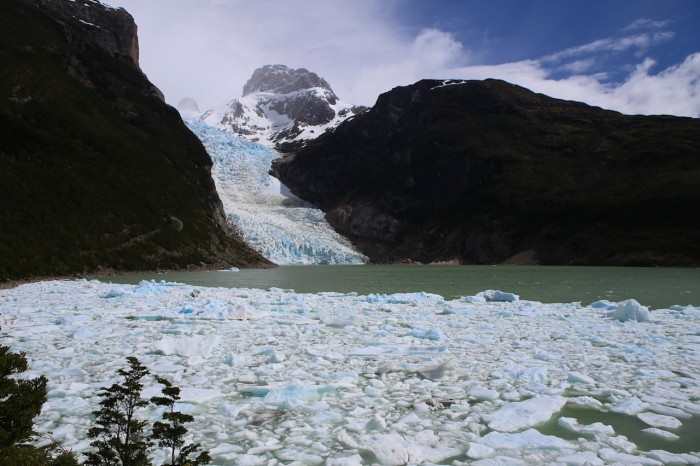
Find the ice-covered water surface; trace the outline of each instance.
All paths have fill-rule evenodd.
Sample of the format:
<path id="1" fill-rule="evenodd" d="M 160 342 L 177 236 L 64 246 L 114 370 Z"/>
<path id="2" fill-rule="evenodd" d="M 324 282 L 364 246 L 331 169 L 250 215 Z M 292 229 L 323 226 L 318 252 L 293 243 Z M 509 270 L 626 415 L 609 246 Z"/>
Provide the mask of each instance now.
<path id="1" fill-rule="evenodd" d="M 186 119 L 186 124 L 202 141 L 213 161 L 212 174 L 229 220 L 252 247 L 276 264 L 357 264 L 366 262 L 366 258 L 355 250 L 350 243 L 327 224 L 320 210 L 309 206 L 295 196 L 275 178 L 269 175 L 272 160 L 280 156 L 274 149 L 248 140 L 243 137 L 212 127 L 198 119 Z"/>
<path id="2" fill-rule="evenodd" d="M 451 300 L 425 293 L 366 295 L 332 293 L 300 294 L 283 290 L 205 288 L 161 282 L 118 285 L 83 280 L 42 282 L 0 291 L 0 343 L 27 353 L 32 368 L 27 376 L 48 375 L 50 396 L 35 426 L 80 453 L 88 447 L 87 433 L 99 386 L 112 383 L 129 356 L 136 355 L 150 370 L 173 380 L 184 390 L 180 408 L 194 415 L 193 438 L 212 451 L 213 464 L 543 464 L 698 464 L 700 453 L 673 447 L 690 434 L 682 428 L 700 417 L 700 308 L 688 306 L 649 312 L 637 303 L 549 304 L 519 300 L 515 294 L 489 291 L 467 298 Z M 641 420 L 640 435 L 656 438 L 655 449 L 643 450 L 612 427 L 589 416 L 598 411 L 603 421 L 609 413 Z M 556 418 L 566 436 L 544 433 L 540 427 Z M 586 411 L 589 418 L 577 420 L 573 407 Z M 148 380 L 147 396 L 159 390 Z"/>

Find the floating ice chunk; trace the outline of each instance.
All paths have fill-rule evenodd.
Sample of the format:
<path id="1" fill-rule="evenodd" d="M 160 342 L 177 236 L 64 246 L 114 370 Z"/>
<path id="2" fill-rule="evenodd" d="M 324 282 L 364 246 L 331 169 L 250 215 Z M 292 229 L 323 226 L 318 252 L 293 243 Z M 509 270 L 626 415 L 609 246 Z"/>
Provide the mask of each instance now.
<path id="1" fill-rule="evenodd" d="M 613 310 L 617 307 L 617 303 L 611 302 L 607 300 L 600 300 L 590 304 L 589 307 L 597 309 L 600 309 Z"/>
<path id="2" fill-rule="evenodd" d="M 370 346 L 362 348 L 357 348 L 348 352 L 348 356 L 378 356 L 389 355 L 394 356 L 399 355 L 430 354 L 447 352 L 448 348 L 446 345 L 434 345 L 426 344 L 424 345 L 398 345 L 376 346 Z"/>
<path id="3" fill-rule="evenodd" d="M 640 413 L 648 408 L 648 404 L 643 402 L 637 397 L 633 397 L 624 400 L 616 405 L 610 409 L 610 411 L 623 414 L 630 415 L 634 415 Z"/>
<path id="4" fill-rule="evenodd" d="M 285 354 L 281 352 L 280 352 L 275 349 L 276 350 L 273 350 L 270 356 L 267 361 L 268 364 L 275 363 L 279 363 L 285 361 L 287 358 Z"/>
<path id="5" fill-rule="evenodd" d="M 434 341 L 441 340 L 445 340 L 445 335 L 441 329 L 437 328 L 432 328 L 427 330 L 420 330 L 416 329 L 411 332 L 411 335 L 417 338 L 430 340 Z"/>
<path id="6" fill-rule="evenodd" d="M 661 428 L 674 429 L 682 426 L 682 422 L 674 417 L 648 412 L 641 412 L 637 414 L 638 418 L 644 422 L 652 427 Z"/>
<path id="7" fill-rule="evenodd" d="M 239 455 L 235 457 L 235 464 L 239 466 L 258 466 L 262 465 L 269 464 L 269 460 L 265 456 L 261 456 L 250 454 L 242 454 L 244 455 Z"/>
<path id="8" fill-rule="evenodd" d="M 496 457 L 478 460 L 473 462 L 469 463 L 470 465 L 481 466 L 527 466 L 527 463 L 519 459 L 505 456 L 496 456 Z"/>
<path id="9" fill-rule="evenodd" d="M 601 448 L 599 452 L 600 457 L 607 462 L 625 464 L 645 465 L 656 466 L 663 466 L 663 463 L 654 459 L 625 453 L 618 452 L 609 448 Z"/>
<path id="10" fill-rule="evenodd" d="M 274 455 L 280 460 L 294 464 L 314 465 L 323 464 L 323 459 L 321 456 L 309 453 L 292 448 L 282 448 L 274 452 Z"/>
<path id="11" fill-rule="evenodd" d="M 541 383 L 547 380 L 547 367 L 526 367 L 515 365 L 510 365 L 505 367 L 501 370 L 499 375 L 503 376 L 505 378 L 521 382 Z M 495 372 L 498 374 L 499 371 Z"/>
<path id="12" fill-rule="evenodd" d="M 658 414 L 662 414 L 675 417 L 677 418 L 688 419 L 692 417 L 692 415 L 680 409 L 662 405 L 658 404 L 651 404 L 647 407 L 649 411 L 654 412 Z"/>
<path id="13" fill-rule="evenodd" d="M 631 320 L 641 322 L 649 321 L 650 317 L 650 313 L 647 307 L 641 305 L 640 303 L 633 299 L 628 299 L 630 300 L 623 301 L 617 304 L 613 316 L 617 320 L 622 322 Z"/>
<path id="14" fill-rule="evenodd" d="M 480 292 L 475 295 L 462 297 L 462 301 L 469 303 L 492 302 L 514 302 L 519 300 L 519 295 L 498 290 L 486 290 L 481 292 Z"/>
<path id="15" fill-rule="evenodd" d="M 579 397 L 573 397 L 567 398 L 567 404 L 595 409 L 599 409 L 603 407 L 603 403 L 596 399 L 592 397 L 588 396 L 581 396 Z"/>
<path id="16" fill-rule="evenodd" d="M 396 364 L 396 363 L 392 361 L 385 362 L 376 369 L 376 373 L 380 375 L 397 372 L 402 372 L 404 369 Z"/>
<path id="17" fill-rule="evenodd" d="M 324 324 L 330 327 L 336 327 L 338 328 L 352 326 L 357 326 L 360 322 L 356 314 L 347 313 L 339 316 L 329 316 L 328 318 L 324 318 L 322 321 Z"/>
<path id="18" fill-rule="evenodd" d="M 696 456 L 696 454 L 688 454 L 686 453 L 676 454 L 661 450 L 651 450 L 646 454 L 651 458 L 656 459 L 666 465 L 683 465 L 687 464 L 692 465 L 696 465 L 700 464 L 700 456 Z"/>
<path id="19" fill-rule="evenodd" d="M 207 358 L 211 356 L 213 349 L 219 344 L 221 336 L 216 335 L 196 335 L 188 337 L 175 337 L 165 336 L 160 340 L 155 343 L 155 347 L 165 355 L 177 355 L 189 358 L 196 356 Z"/>
<path id="20" fill-rule="evenodd" d="M 564 455 L 556 458 L 558 464 L 569 466 L 601 466 L 605 464 L 603 460 L 597 456 L 595 452 L 589 451 L 585 451 L 583 452 L 579 452 L 568 455 Z"/>
<path id="21" fill-rule="evenodd" d="M 595 384 L 595 380 L 588 376 L 584 374 L 577 372 L 569 372 L 567 378 L 568 381 L 572 383 L 589 384 Z"/>
<path id="22" fill-rule="evenodd" d="M 430 380 L 438 380 L 452 375 L 456 372 L 457 368 L 452 360 L 448 360 L 440 364 L 421 368 L 417 372 L 420 376 Z"/>
<path id="23" fill-rule="evenodd" d="M 409 304 L 424 303 L 430 301 L 436 301 L 441 302 L 445 300 L 442 296 L 435 294 L 423 292 L 417 292 L 415 293 L 398 293 L 386 295 L 387 294 L 371 294 L 366 296 L 365 299 L 368 303 L 378 303 L 401 304 Z"/>
<path id="24" fill-rule="evenodd" d="M 124 296 L 125 292 L 123 289 L 119 288 L 112 288 L 100 296 L 101 298 L 106 299 Z"/>
<path id="25" fill-rule="evenodd" d="M 529 429 L 523 432 L 515 433 L 491 432 L 480 439 L 479 443 L 483 444 L 496 450 L 513 450 L 536 449 L 561 449 L 565 450 L 570 449 L 575 450 L 576 446 L 569 442 L 558 437 L 545 435 L 534 429 Z"/>
<path id="26" fill-rule="evenodd" d="M 653 427 L 651 428 L 642 429 L 642 431 L 668 440 L 677 440 L 681 437 L 673 433 Z"/>
<path id="27" fill-rule="evenodd" d="M 280 408 L 289 409 L 293 409 L 298 407 L 305 402 L 320 400 L 323 395 L 334 391 L 334 388 L 329 386 L 308 386 L 299 381 L 295 381 L 271 389 L 264 396 L 264 402 L 269 405 L 274 405 Z"/>
<path id="28" fill-rule="evenodd" d="M 564 464 L 568 466 L 600 466 L 604 465 L 604 461 L 597 456 L 594 452 L 588 451 L 583 452 L 579 452 L 568 455 L 561 456 L 556 458 L 557 462 Z"/>
<path id="29" fill-rule="evenodd" d="M 700 307 L 695 307 L 691 305 L 684 306 L 674 305 L 669 307 L 669 309 L 680 313 L 684 316 L 687 316 L 693 318 L 700 318 Z"/>
<path id="30" fill-rule="evenodd" d="M 136 295 L 140 295 L 159 294 L 165 292 L 164 287 L 174 286 L 178 286 L 177 284 L 165 282 L 164 280 L 157 282 L 154 280 L 146 281 L 148 280 L 143 280 L 131 290 L 132 294 Z"/>
<path id="31" fill-rule="evenodd" d="M 365 428 L 367 430 L 385 430 L 387 426 L 385 419 L 378 414 L 375 414 L 371 420 L 366 423 Z"/>
<path id="32" fill-rule="evenodd" d="M 491 429 L 503 432 L 514 432 L 523 428 L 530 427 L 549 420 L 553 414 L 558 413 L 566 403 L 566 398 L 556 395 L 552 396 L 543 396 L 507 404 L 496 411 L 483 416 L 483 418 Z"/>
<path id="33" fill-rule="evenodd" d="M 327 458 L 325 461 L 326 466 L 362 466 L 364 463 L 362 457 L 358 454 L 347 457 L 343 457 Z"/>
<path id="34" fill-rule="evenodd" d="M 570 431 L 582 434 L 595 435 L 599 434 L 611 436 L 615 434 L 613 427 L 598 422 L 587 425 L 580 425 L 575 418 L 562 417 L 558 421 L 559 426 Z"/>
<path id="35" fill-rule="evenodd" d="M 368 451 L 374 454 L 379 464 L 390 466 L 398 466 L 407 464 L 409 461 L 409 454 L 405 444 L 405 439 L 400 435 L 396 433 L 377 435 L 365 440 L 368 443 L 359 446 L 363 450 Z"/>
<path id="36" fill-rule="evenodd" d="M 495 451 L 494 449 L 490 447 L 476 442 L 469 443 L 469 447 L 466 453 L 468 457 L 475 459 L 487 458 L 493 455 Z"/>
<path id="37" fill-rule="evenodd" d="M 499 398 L 499 392 L 495 390 L 491 390 L 483 386 L 479 385 L 468 390 L 468 395 L 479 401 L 490 401 L 495 400 Z"/>
<path id="38" fill-rule="evenodd" d="M 240 270 L 239 268 L 234 266 L 235 267 L 231 267 L 228 269 L 225 270 L 228 272 L 240 272 Z"/>

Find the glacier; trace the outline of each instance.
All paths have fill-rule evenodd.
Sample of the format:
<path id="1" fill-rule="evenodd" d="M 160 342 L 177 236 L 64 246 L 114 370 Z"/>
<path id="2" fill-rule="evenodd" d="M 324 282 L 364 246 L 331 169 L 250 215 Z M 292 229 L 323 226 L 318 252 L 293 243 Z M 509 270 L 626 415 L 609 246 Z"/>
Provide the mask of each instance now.
<path id="1" fill-rule="evenodd" d="M 293 195 L 289 189 L 269 174 L 272 161 L 280 155 L 275 149 L 210 125 L 193 115 L 183 114 L 183 119 L 192 132 L 199 137 L 213 161 L 212 174 L 228 220 L 233 227 L 249 245 L 273 262 L 279 265 L 342 264 L 361 264 L 367 262 L 367 258 L 353 248 L 350 242 L 333 230 L 325 220 L 323 212 Z"/>

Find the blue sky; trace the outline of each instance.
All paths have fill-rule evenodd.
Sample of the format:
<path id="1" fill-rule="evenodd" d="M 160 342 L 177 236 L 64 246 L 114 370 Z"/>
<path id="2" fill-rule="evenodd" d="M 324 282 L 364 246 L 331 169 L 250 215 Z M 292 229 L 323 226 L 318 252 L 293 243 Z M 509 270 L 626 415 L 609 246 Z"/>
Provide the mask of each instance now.
<path id="1" fill-rule="evenodd" d="M 203 110 L 240 96 L 242 86 L 256 68 L 271 62 L 306 68 L 326 78 L 342 100 L 370 106 L 381 92 L 425 78 L 503 79 L 555 97 L 577 100 L 627 113 L 665 113 L 700 117 L 700 27 L 700 0 L 352 0 L 104 0 L 112 6 L 123 6 L 133 14 L 139 27 L 142 68 L 173 105 L 186 96 L 198 101 Z"/>

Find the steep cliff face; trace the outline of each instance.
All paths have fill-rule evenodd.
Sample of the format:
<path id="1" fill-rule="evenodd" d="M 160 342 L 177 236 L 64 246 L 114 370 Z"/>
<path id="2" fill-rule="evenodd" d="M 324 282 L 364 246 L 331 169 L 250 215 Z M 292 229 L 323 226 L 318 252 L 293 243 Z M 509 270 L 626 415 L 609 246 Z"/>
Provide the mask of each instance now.
<path id="1" fill-rule="evenodd" d="M 77 47 L 94 46 L 99 47 L 110 53 L 113 57 L 131 61 L 137 68 L 139 64 L 139 52 L 137 28 L 132 16 L 125 10 L 112 8 L 93 0 L 28 0 L 55 18 L 68 23 L 79 26 L 76 22 L 83 24 L 82 31 L 87 37 L 81 34 L 77 39 L 82 43 Z M 67 29 L 69 41 L 72 36 Z"/>
<path id="2" fill-rule="evenodd" d="M 126 11 L 110 9 L 92 0 L 5 0 L 0 3 L 0 218 L 0 279 L 92 272 L 102 270 L 144 270 L 148 269 L 265 264 L 269 263 L 230 234 L 225 224 L 222 206 L 210 175 L 211 161 L 200 142 L 186 127 L 176 111 L 162 102 L 160 94 L 138 68 L 136 27 Z"/>
<path id="3" fill-rule="evenodd" d="M 424 81 L 383 94 L 370 111 L 358 116 L 276 163 L 272 170 L 295 194 L 323 208 L 330 223 L 376 262 L 415 261 L 456 261 L 464 263 L 522 263 L 608 265 L 700 265 L 700 219 L 693 213 L 700 200 L 700 120 L 665 116 L 627 116 L 574 102 L 553 99 L 501 81 Z"/>

